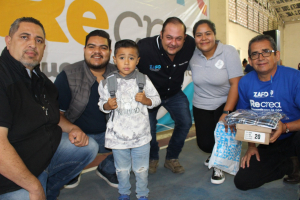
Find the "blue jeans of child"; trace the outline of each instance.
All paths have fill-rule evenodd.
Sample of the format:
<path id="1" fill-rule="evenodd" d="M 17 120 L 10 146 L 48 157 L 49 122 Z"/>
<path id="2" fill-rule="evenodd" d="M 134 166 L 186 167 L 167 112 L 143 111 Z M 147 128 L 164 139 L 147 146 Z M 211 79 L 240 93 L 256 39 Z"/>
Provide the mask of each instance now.
<path id="1" fill-rule="evenodd" d="M 113 154 L 109 154 L 99 165 L 99 168 L 103 170 L 105 172 L 109 174 L 115 174 L 116 172 L 116 170 L 114 164 L 114 159 Z M 112 151 L 113 150 L 105 148 L 105 132 L 98 134 L 86 134 L 90 137 L 91 137 L 98 143 L 99 147 L 98 153 L 108 153 Z"/>
<path id="2" fill-rule="evenodd" d="M 156 136 L 157 113 L 160 106 L 162 106 L 169 112 L 172 119 L 174 120 L 175 124 L 174 130 L 169 143 L 167 150 L 166 159 L 178 159 L 179 155 L 182 150 L 186 138 L 190 128 L 192 124 L 191 114 L 189 108 L 189 102 L 185 94 L 181 91 L 169 98 L 161 101 L 161 105 L 153 109 L 149 109 L 149 117 L 151 129 L 151 134 L 152 138 L 151 142 L 150 157 L 151 160 L 159 160 L 159 148 Z"/>
<path id="3" fill-rule="evenodd" d="M 89 144 L 84 147 L 77 147 L 69 141 L 68 133 L 62 133 L 62 137 L 59 145 L 47 168 L 38 176 L 38 178 L 42 185 L 46 194 L 47 200 L 55 200 L 59 194 L 60 188 L 61 188 L 80 173 L 84 167 L 94 160 L 97 154 L 98 145 L 93 138 L 89 138 Z M 29 200 L 29 195 L 28 191 L 24 189 L 21 189 L 16 191 L 0 195 L 0 200 Z"/>
<path id="4" fill-rule="evenodd" d="M 125 194 L 130 195 L 130 190 L 131 186 L 129 178 L 130 178 L 131 167 L 136 177 L 136 192 L 138 198 L 142 196 L 148 196 L 149 190 L 147 187 L 148 185 L 148 178 L 149 160 L 149 156 L 150 144 L 148 143 L 140 147 L 128 149 L 112 149 L 114 155 L 116 171 L 119 183 L 118 188 L 120 194 Z"/>

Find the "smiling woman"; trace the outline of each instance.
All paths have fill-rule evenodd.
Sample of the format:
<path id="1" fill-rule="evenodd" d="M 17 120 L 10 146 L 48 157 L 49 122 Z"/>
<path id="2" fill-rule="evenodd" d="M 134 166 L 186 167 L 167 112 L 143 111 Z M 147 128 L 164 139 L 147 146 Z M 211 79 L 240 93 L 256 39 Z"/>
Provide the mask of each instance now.
<path id="1" fill-rule="evenodd" d="M 190 63 L 194 85 L 193 112 L 195 122 L 197 142 L 200 149 L 207 153 L 211 153 L 215 144 L 214 137 L 214 130 L 218 121 L 223 120 L 227 114 L 235 109 L 238 98 L 238 83 L 242 75 L 243 75 L 241 63 L 238 53 L 234 47 L 227 45 L 223 45 L 220 41 L 216 40 L 216 29 L 214 23 L 208 20 L 200 20 L 194 25 L 193 32 L 195 38 L 196 48 Z M 215 168 L 212 175 L 211 182 L 215 184 L 220 184 L 224 182 L 225 178 L 221 170 Z M 203 164 L 208 165 L 210 156 Z"/>

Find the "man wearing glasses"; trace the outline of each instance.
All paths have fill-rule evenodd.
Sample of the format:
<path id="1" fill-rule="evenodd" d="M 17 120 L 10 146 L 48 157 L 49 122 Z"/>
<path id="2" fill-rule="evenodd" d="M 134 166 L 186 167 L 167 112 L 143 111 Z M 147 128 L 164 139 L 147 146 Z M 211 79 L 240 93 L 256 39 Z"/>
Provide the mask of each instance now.
<path id="1" fill-rule="evenodd" d="M 257 188 L 268 182 L 282 178 L 286 175 L 289 175 L 283 181 L 286 183 L 296 184 L 300 182 L 299 170 L 300 146 L 300 72 L 292 68 L 276 65 L 280 58 L 280 53 L 277 49 L 273 38 L 267 35 L 258 35 L 249 42 L 248 56 L 249 54 L 249 62 L 253 67 L 255 71 L 250 72 L 240 80 L 238 89 L 239 95 L 239 100 L 237 105 L 237 109 L 247 109 L 267 111 L 283 112 L 289 119 L 279 121 L 277 129 L 272 132 L 269 145 L 259 145 L 258 147 L 253 143 L 248 143 L 248 149 L 241 161 L 241 167 L 234 180 L 235 184 L 238 189 L 245 190 Z"/>

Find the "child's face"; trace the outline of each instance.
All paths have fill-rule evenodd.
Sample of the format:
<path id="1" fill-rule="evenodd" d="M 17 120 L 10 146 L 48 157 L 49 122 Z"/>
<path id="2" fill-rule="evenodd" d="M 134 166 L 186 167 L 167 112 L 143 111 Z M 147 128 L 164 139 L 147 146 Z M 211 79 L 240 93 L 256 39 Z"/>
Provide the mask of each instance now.
<path id="1" fill-rule="evenodd" d="M 130 48 L 132 47 L 126 48 L 122 47 L 117 50 L 117 54 L 113 57 L 114 63 L 116 64 L 119 71 L 120 72 L 118 73 L 124 77 L 126 76 L 135 70 L 136 66 L 138 63 L 140 58 L 138 57 L 137 50 L 134 48 Z"/>

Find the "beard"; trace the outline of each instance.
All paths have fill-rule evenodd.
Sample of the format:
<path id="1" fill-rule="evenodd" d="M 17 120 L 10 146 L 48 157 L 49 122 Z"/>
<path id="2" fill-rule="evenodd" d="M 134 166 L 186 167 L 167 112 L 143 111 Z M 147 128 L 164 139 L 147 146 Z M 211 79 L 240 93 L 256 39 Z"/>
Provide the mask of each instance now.
<path id="1" fill-rule="evenodd" d="M 108 59 L 108 60 L 103 62 L 102 64 L 96 65 L 95 65 L 90 62 L 85 58 L 84 57 L 85 62 L 90 69 L 102 69 L 106 67 L 109 62 L 110 59 Z"/>
<path id="2" fill-rule="evenodd" d="M 36 66 L 41 62 L 35 59 L 33 58 L 35 57 L 27 57 L 25 56 L 26 50 L 20 59 L 19 62 L 21 62 L 24 66 L 32 68 L 36 67 Z M 38 55 L 38 54 L 35 50 L 34 52 Z"/>
<path id="3" fill-rule="evenodd" d="M 29 67 L 33 69 L 35 67 L 38 65 L 39 65 L 40 62 L 36 60 L 29 61 L 25 59 L 21 58 L 20 61 L 25 67 Z"/>

